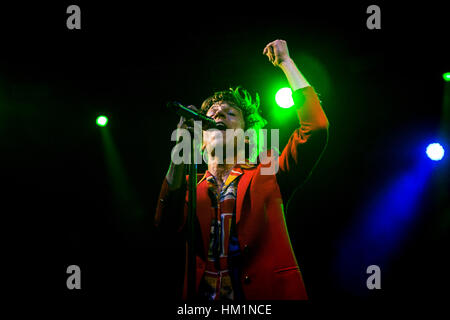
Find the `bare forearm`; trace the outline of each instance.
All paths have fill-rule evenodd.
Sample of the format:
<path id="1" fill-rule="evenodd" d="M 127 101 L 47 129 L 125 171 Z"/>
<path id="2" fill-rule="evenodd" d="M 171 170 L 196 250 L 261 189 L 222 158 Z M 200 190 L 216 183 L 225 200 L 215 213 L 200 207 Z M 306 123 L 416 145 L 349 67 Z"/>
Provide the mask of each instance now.
<path id="1" fill-rule="evenodd" d="M 298 116 L 303 128 L 307 128 L 311 130 L 328 128 L 328 120 L 321 106 L 318 98 L 313 89 L 309 88 L 309 89 L 302 90 L 304 99 L 297 99 L 296 103 L 298 110 Z M 293 91 L 295 92 L 300 89 L 311 87 L 309 83 L 297 67 L 293 60 L 289 58 L 282 62 L 279 66 L 286 76 Z M 298 101 L 302 101 L 302 103 L 298 103 Z"/>
<path id="2" fill-rule="evenodd" d="M 295 91 L 302 88 L 310 86 L 310 85 L 306 79 L 301 73 L 292 59 L 289 58 L 282 62 L 279 66 L 286 76 L 292 90 Z"/>

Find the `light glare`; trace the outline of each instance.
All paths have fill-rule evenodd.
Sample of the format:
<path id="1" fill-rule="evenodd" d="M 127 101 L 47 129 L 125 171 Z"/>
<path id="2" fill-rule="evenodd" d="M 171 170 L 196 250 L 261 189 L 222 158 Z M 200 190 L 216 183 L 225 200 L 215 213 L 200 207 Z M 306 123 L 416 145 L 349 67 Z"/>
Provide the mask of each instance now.
<path id="1" fill-rule="evenodd" d="M 275 99 L 277 104 L 282 108 L 289 108 L 293 106 L 294 104 L 294 102 L 292 96 L 292 91 L 291 89 L 286 87 L 287 88 L 281 88 L 276 94 Z"/>
<path id="2" fill-rule="evenodd" d="M 443 75 L 443 79 L 448 82 L 450 82 L 450 72 L 445 73 Z"/>
<path id="3" fill-rule="evenodd" d="M 427 146 L 426 152 L 427 156 L 432 160 L 437 161 L 441 160 L 443 157 L 445 152 L 443 147 L 438 143 L 433 143 Z"/>
<path id="4" fill-rule="evenodd" d="M 105 116 L 99 116 L 96 121 L 97 125 L 102 127 L 106 126 L 106 125 L 108 122 L 108 118 Z"/>

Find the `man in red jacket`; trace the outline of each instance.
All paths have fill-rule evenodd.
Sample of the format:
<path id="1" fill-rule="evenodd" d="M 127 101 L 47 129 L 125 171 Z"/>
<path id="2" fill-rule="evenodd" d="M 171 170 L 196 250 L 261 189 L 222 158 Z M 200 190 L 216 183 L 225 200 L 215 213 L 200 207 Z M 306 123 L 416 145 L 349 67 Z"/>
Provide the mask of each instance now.
<path id="1" fill-rule="evenodd" d="M 235 158 L 222 160 L 217 149 L 232 144 L 237 154 L 243 151 L 237 149 L 234 137 L 223 129 L 257 129 L 265 126 L 265 120 L 258 114 L 259 99 L 253 100 L 247 91 L 239 88 L 218 92 L 203 102 L 200 112 L 214 119 L 222 130 L 204 130 L 202 150 L 207 154 L 208 169 L 197 184 L 197 220 L 199 245 L 196 249 L 196 294 L 200 300 L 285 300 L 290 299 L 301 300 L 308 299 L 301 274 L 291 246 L 284 215 L 284 207 L 295 190 L 307 179 L 326 146 L 328 134 L 328 121 L 315 92 L 300 72 L 291 58 L 285 41 L 277 40 L 268 44 L 263 51 L 273 65 L 280 68 L 286 76 L 293 91 L 293 98 L 301 126 L 294 131 L 288 143 L 279 157 L 272 153 L 269 161 L 262 161 L 258 164 L 239 164 Z M 181 232 L 185 226 L 187 212 L 186 181 L 183 163 L 179 164 L 172 162 L 162 186 L 154 223 L 160 227 L 169 226 Z M 177 128 L 187 128 L 189 123 L 182 118 Z M 275 162 L 277 170 L 267 171 Z M 187 280 L 185 275 L 185 298 Z"/>

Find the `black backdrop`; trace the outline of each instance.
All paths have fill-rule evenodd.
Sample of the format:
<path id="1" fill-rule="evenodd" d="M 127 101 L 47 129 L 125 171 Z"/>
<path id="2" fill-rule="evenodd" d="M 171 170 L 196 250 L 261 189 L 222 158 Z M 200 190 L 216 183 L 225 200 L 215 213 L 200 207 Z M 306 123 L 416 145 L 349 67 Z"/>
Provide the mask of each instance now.
<path id="1" fill-rule="evenodd" d="M 273 5 L 259 3 L 253 7 L 232 3 L 216 7 L 167 4 L 157 7 L 127 3 L 95 5 L 78 1 L 82 14 L 82 30 L 67 30 L 65 10 L 70 3 L 2 6 L 0 70 L 0 138 L 2 149 L 3 220 L 6 276 L 14 293 L 35 298 L 62 299 L 66 302 L 96 301 L 104 297 L 140 297 L 154 307 L 168 301 L 176 301 L 184 262 L 177 239 L 168 239 L 153 229 L 152 222 L 160 185 L 168 166 L 172 145 L 170 137 L 178 118 L 163 107 L 167 101 L 177 99 L 187 104 L 198 104 L 212 91 L 240 84 L 261 95 L 263 112 L 275 127 L 281 127 L 280 143 L 285 143 L 296 122 L 275 119 L 273 95 L 280 84 L 287 84 L 281 71 L 274 68 L 261 53 L 265 45 L 278 38 L 287 40 L 291 55 L 319 93 L 330 124 L 330 138 L 324 155 L 310 180 L 292 199 L 286 215 L 292 242 L 312 301 L 318 303 L 344 298 L 357 301 L 382 301 L 401 298 L 440 299 L 439 291 L 448 285 L 445 260 L 448 238 L 437 222 L 445 217 L 445 203 L 435 201 L 433 185 L 426 190 L 417 220 L 399 251 L 383 274 L 383 289 L 375 293 L 361 290 L 367 276 L 364 270 L 358 270 L 360 283 L 341 283 L 335 263 L 339 242 L 367 199 L 410 163 L 418 147 L 439 131 L 444 85 L 441 74 L 450 70 L 445 44 L 449 29 L 443 8 L 433 5 L 425 8 L 411 4 L 396 7 L 381 2 L 382 30 L 368 30 L 365 25 L 367 4 Z M 131 198 L 119 205 L 106 164 L 104 144 L 94 118 L 103 111 L 111 119 L 108 129 L 118 154 Z M 74 292 L 66 289 L 66 267 L 72 264 L 80 265 L 82 272 L 82 291 Z M 446 161 L 436 174 L 445 174 Z"/>

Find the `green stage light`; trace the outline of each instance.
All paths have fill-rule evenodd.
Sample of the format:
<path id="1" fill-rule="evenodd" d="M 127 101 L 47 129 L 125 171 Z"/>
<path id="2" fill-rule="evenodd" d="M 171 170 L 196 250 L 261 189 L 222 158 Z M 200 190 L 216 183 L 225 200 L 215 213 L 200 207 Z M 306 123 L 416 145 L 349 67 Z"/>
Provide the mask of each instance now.
<path id="1" fill-rule="evenodd" d="M 292 98 L 292 91 L 290 88 L 284 87 L 286 88 L 281 88 L 276 94 L 275 99 L 277 104 L 282 108 L 289 108 L 293 106 L 294 104 L 294 102 Z"/>
<path id="2" fill-rule="evenodd" d="M 97 117 L 96 121 L 97 125 L 101 127 L 105 127 L 106 126 L 108 122 L 108 118 L 105 116 L 101 116 Z"/>
<path id="3" fill-rule="evenodd" d="M 450 82 L 450 72 L 445 73 L 443 74 L 443 78 L 446 82 Z"/>

